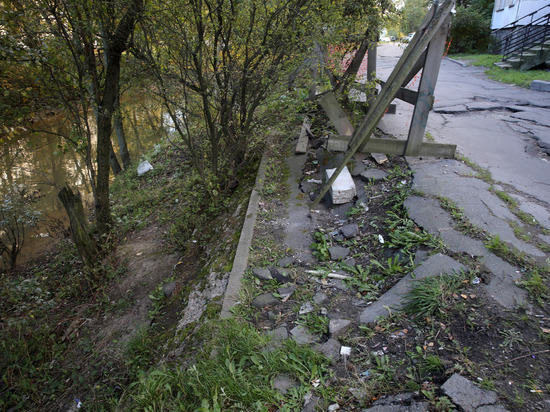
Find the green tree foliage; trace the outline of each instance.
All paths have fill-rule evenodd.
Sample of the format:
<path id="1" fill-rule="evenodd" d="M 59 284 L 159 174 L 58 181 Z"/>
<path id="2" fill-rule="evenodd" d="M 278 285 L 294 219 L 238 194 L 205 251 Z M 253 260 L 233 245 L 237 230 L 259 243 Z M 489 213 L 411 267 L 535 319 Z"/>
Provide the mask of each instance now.
<path id="1" fill-rule="evenodd" d="M 22 34 L 18 22 L 18 15 L 8 2 L 0 8 L 0 57 L 0 143 L 3 139 L 13 137 L 18 127 L 27 123 L 32 116 L 34 111 L 39 109 L 48 103 L 46 98 L 47 94 L 37 79 L 39 78 L 39 72 L 32 62 L 35 55 L 34 51 L 29 49 L 22 41 Z"/>
<path id="2" fill-rule="evenodd" d="M 456 13 L 453 18 L 450 32 L 451 44 L 449 49 L 451 53 L 476 52 L 486 52 L 491 41 L 490 20 L 488 20 L 474 7 L 467 8 L 459 5 L 456 9 Z"/>
<path id="3" fill-rule="evenodd" d="M 25 234 L 27 229 L 35 226 L 40 216 L 40 212 L 36 211 L 32 205 L 32 200 L 23 187 L 13 185 L 7 188 L 0 203 L 0 254 L 3 264 L 6 269 L 14 269 L 17 258 L 23 247 L 25 239 Z"/>
<path id="4" fill-rule="evenodd" d="M 14 17 L 13 33 L 18 33 L 23 45 L 34 52 L 33 63 L 42 68 L 43 78 L 56 94 L 74 126 L 73 133 L 69 138 L 76 148 L 84 152 L 95 200 L 96 225 L 99 235 L 109 231 L 111 220 L 109 197 L 109 171 L 116 158 L 113 154 L 111 136 L 113 128 L 112 121 L 117 109 L 123 53 L 130 47 L 131 36 L 143 11 L 143 0 L 122 0 L 90 2 L 86 0 L 21 0 L 10 4 Z M 91 142 L 93 133 L 97 133 L 96 160 L 95 165 L 92 158 Z M 95 127 L 91 126 L 88 114 L 91 109 L 94 114 Z"/>
<path id="5" fill-rule="evenodd" d="M 205 184 L 205 188 L 215 197 L 234 180 L 236 169 L 245 161 L 248 150 L 254 142 L 252 138 L 256 111 L 276 89 L 279 81 L 287 72 L 288 68 L 300 60 L 298 54 L 309 47 L 308 34 L 315 26 L 314 21 L 322 3 L 309 0 L 242 0 L 238 2 L 227 0 L 191 0 L 156 2 L 157 8 L 149 10 L 151 18 L 142 39 L 142 58 L 146 59 L 156 83 L 159 97 L 164 104 L 185 146 Z"/>
<path id="6" fill-rule="evenodd" d="M 476 11 L 480 14 L 487 20 L 491 20 L 494 6 L 494 0 L 458 0 L 456 5 L 459 6 L 472 9 Z"/>
<path id="7" fill-rule="evenodd" d="M 405 34 L 415 32 L 419 26 L 427 11 L 431 2 L 430 0 L 405 0 L 404 6 L 401 11 L 401 23 L 400 27 L 402 32 Z"/>

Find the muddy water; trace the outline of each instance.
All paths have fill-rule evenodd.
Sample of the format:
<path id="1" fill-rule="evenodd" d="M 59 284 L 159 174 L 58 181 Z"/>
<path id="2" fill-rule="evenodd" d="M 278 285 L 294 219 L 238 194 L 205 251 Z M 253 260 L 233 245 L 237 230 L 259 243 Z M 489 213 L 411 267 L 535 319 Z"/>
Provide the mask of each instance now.
<path id="1" fill-rule="evenodd" d="M 50 246 L 68 224 L 66 214 L 57 194 L 66 183 L 80 191 L 87 205 L 91 206 L 93 202 L 85 161 L 60 135 L 66 135 L 71 128 L 64 116 L 60 115 L 30 125 L 34 131 L 22 134 L 16 141 L 8 141 L 0 144 L 0 196 L 10 184 L 23 185 L 38 198 L 35 205 L 42 214 L 42 223 L 28 233 L 23 250 L 18 259 L 18 264 L 24 263 Z M 171 128 L 168 118 L 159 105 L 153 102 L 144 102 L 137 99 L 124 104 L 124 117 L 123 122 L 131 157 L 134 162 L 161 140 Z M 113 133 L 113 141 L 117 152 L 116 139 Z"/>

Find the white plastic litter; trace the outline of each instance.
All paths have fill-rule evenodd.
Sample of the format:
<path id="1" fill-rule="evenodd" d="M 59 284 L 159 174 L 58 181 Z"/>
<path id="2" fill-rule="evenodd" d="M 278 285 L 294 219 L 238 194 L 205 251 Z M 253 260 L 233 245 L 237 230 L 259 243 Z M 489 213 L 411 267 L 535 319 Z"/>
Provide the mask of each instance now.
<path id="1" fill-rule="evenodd" d="M 340 354 L 343 356 L 350 356 L 351 352 L 351 347 L 343 346 L 341 346 Z"/>
<path id="2" fill-rule="evenodd" d="M 138 177 L 139 176 L 141 176 L 153 169 L 153 167 L 148 160 L 145 160 L 145 161 L 139 164 L 137 170 Z"/>

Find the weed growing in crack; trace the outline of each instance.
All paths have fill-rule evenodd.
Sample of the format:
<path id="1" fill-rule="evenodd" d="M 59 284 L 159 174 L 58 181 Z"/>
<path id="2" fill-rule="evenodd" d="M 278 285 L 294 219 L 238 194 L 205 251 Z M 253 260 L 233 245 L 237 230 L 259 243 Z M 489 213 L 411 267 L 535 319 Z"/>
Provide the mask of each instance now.
<path id="1" fill-rule="evenodd" d="M 401 261 L 398 257 L 391 258 L 390 256 L 385 263 L 381 263 L 376 260 L 371 260 L 373 267 L 380 273 L 385 277 L 389 277 L 399 275 L 410 272 L 412 268 L 412 265 L 410 261 L 404 266 Z"/>
<path id="2" fill-rule="evenodd" d="M 315 242 L 310 246 L 313 251 L 314 256 L 320 261 L 322 262 L 330 260 L 330 254 L 329 249 L 331 246 L 331 241 L 328 235 L 321 231 L 316 231 L 313 236 Z"/>
<path id="3" fill-rule="evenodd" d="M 465 215 L 463 209 L 459 207 L 455 202 L 448 198 L 439 196 L 438 199 L 442 208 L 448 212 L 451 216 L 455 224 L 455 228 L 459 231 L 465 234 L 481 237 L 482 239 L 487 236 L 486 232 L 472 224 Z"/>
<path id="4" fill-rule="evenodd" d="M 435 411 L 450 411 L 455 409 L 455 406 L 451 400 L 446 396 L 437 396 L 433 387 L 428 389 L 424 389 L 420 391 L 428 400 Z"/>
<path id="5" fill-rule="evenodd" d="M 376 299 L 379 294 L 380 290 L 380 282 L 376 282 L 371 277 L 371 265 L 364 268 L 360 265 L 356 265 L 358 266 L 352 267 L 347 266 L 343 269 L 349 272 L 355 275 L 354 276 L 345 280 L 348 285 L 355 288 L 366 300 L 371 300 Z"/>
<path id="6" fill-rule="evenodd" d="M 417 227 L 413 220 L 406 216 L 400 215 L 392 211 L 387 212 L 388 217 L 385 222 L 388 232 L 388 239 L 385 246 L 391 248 L 402 249 L 406 252 L 410 251 L 412 248 L 420 246 L 426 246 L 438 251 L 444 249 L 444 246 L 441 240 L 433 236 L 424 230 Z"/>
<path id="7" fill-rule="evenodd" d="M 498 256 L 499 256 L 511 263 L 521 267 L 525 267 L 525 263 L 530 259 L 526 257 L 525 253 L 521 251 L 515 247 L 509 245 L 501 239 L 499 235 L 495 235 L 489 237 L 485 242 L 486 248 L 491 251 Z"/>
<path id="8" fill-rule="evenodd" d="M 515 330 L 510 329 L 506 329 L 506 330 L 499 331 L 499 335 L 503 338 L 503 342 L 498 346 L 503 347 L 508 347 L 509 349 L 513 349 L 514 345 L 517 345 L 523 341 L 521 334 L 521 333 Z"/>
<path id="9" fill-rule="evenodd" d="M 447 275 L 434 276 L 415 281 L 413 288 L 404 296 L 404 304 L 401 310 L 411 316 L 419 320 L 433 317 L 440 318 L 445 318 L 450 308 L 450 304 L 464 283 L 471 275 L 463 271 Z"/>
<path id="10" fill-rule="evenodd" d="M 550 254 L 550 245 L 540 240 L 530 232 L 524 227 L 514 221 L 509 221 L 508 223 L 513 230 L 515 237 L 525 242 L 533 245 L 543 252 Z"/>
<path id="11" fill-rule="evenodd" d="M 297 323 L 305 327 L 313 334 L 321 335 L 325 335 L 328 333 L 329 319 L 328 317 L 320 315 L 313 313 L 309 313 L 302 315 L 298 318 Z"/>
<path id="12" fill-rule="evenodd" d="M 547 302 L 550 297 L 550 289 L 547 285 L 548 281 L 548 272 L 546 272 L 546 276 L 544 278 L 538 269 L 532 269 L 524 274 L 522 279 L 517 281 L 516 284 L 527 289 L 531 298 L 535 300 L 541 307 Z"/>
<path id="13" fill-rule="evenodd" d="M 483 168 L 465 156 L 463 155 L 458 155 L 456 160 L 459 160 L 475 171 L 476 174 L 475 177 L 486 182 L 486 183 L 493 184 L 494 182 L 491 172 Z"/>
<path id="14" fill-rule="evenodd" d="M 445 367 L 441 358 L 435 355 L 426 353 L 421 346 L 416 346 L 415 351 L 408 351 L 407 355 L 411 361 L 411 367 L 407 369 L 409 377 L 420 384 L 427 379 L 435 375 L 439 375 L 445 371 Z"/>

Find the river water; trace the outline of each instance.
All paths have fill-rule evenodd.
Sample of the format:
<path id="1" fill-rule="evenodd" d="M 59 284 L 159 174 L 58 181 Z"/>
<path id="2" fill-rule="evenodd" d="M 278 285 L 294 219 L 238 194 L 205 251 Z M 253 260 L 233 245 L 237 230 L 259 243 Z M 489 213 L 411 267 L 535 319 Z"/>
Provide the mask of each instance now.
<path id="1" fill-rule="evenodd" d="M 24 248 L 18 258 L 18 265 L 33 258 L 51 245 L 69 223 L 64 209 L 56 194 L 67 183 L 74 189 L 79 190 L 87 206 L 91 206 L 93 202 L 84 159 L 71 148 L 62 137 L 55 134 L 65 134 L 70 128 L 64 116 L 59 115 L 32 124 L 32 129 L 37 131 L 21 134 L 18 139 L 1 143 L 0 150 L 0 196 L 10 184 L 24 185 L 28 192 L 34 193 L 38 199 L 35 206 L 42 214 L 41 224 L 27 232 Z M 169 133 L 171 123 L 159 104 L 139 99 L 124 103 L 123 112 L 123 123 L 131 159 L 137 166 L 137 160 Z M 113 132 L 113 143 L 117 152 L 116 139 Z"/>

